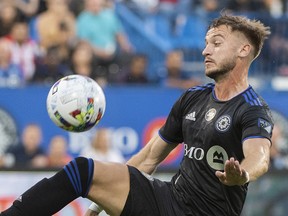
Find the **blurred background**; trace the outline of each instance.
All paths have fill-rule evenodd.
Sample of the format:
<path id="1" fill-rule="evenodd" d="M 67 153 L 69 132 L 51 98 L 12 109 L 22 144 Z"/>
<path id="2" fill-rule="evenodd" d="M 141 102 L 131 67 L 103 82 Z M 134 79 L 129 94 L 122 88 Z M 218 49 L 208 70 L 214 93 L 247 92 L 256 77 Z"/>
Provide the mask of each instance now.
<path id="1" fill-rule="evenodd" d="M 202 52 L 206 30 L 210 21 L 224 10 L 228 13 L 243 15 L 253 19 L 258 19 L 271 27 L 272 34 L 267 40 L 259 57 L 253 64 L 250 71 L 250 83 L 268 103 L 273 112 L 275 123 L 271 153 L 271 165 L 269 173 L 256 182 L 250 184 L 247 200 L 242 216 L 288 216 L 288 192 L 286 179 L 288 175 L 288 17 L 288 1 L 282 0 L 114 0 L 0 0 L 0 7 L 0 186 L 0 211 L 8 207 L 15 198 L 40 179 L 52 175 L 74 157 L 81 155 L 108 161 L 125 162 L 143 146 L 163 124 L 174 102 L 186 88 L 212 81 L 204 76 Z M 101 85 L 106 96 L 106 111 L 102 120 L 94 129 L 83 133 L 69 133 L 56 127 L 49 118 L 46 109 L 46 99 L 50 88 L 55 81 L 68 74 L 81 74 L 91 77 Z M 169 179 L 178 167 L 183 153 L 180 144 L 158 169 L 156 175 L 163 179 Z M 57 215 L 81 216 L 89 204 L 86 200 L 78 199 Z"/>

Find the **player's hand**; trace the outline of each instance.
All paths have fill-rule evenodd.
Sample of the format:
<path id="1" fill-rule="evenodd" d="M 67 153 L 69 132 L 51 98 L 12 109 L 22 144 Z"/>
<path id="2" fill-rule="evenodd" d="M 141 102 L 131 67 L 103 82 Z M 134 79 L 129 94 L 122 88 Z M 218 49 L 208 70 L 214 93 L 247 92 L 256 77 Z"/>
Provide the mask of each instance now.
<path id="1" fill-rule="evenodd" d="M 221 183 L 222 183 L 228 186 L 241 185 L 243 185 L 249 181 L 249 176 L 248 172 L 241 168 L 239 161 L 235 160 L 232 156 L 230 159 L 225 162 L 224 167 L 224 172 L 218 171 L 216 171 L 215 175 L 217 176 Z"/>

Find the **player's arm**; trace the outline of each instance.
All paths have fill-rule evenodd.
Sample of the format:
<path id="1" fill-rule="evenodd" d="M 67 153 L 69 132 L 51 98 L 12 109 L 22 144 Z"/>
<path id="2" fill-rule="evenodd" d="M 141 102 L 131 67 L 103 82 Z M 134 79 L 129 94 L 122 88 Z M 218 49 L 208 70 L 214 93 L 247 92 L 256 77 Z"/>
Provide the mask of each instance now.
<path id="1" fill-rule="evenodd" d="M 270 157 L 270 150 L 271 144 L 270 140 L 269 140 L 265 138 L 255 138 L 253 139 L 247 139 L 243 144 L 243 150 L 245 158 L 241 163 L 241 167 L 246 170 L 249 174 L 250 181 L 254 181 L 267 172 L 269 167 Z"/>
<path id="2" fill-rule="evenodd" d="M 156 169 L 160 162 L 164 160 L 167 156 L 177 145 L 175 144 L 169 144 L 166 142 L 157 134 L 150 140 L 146 146 L 130 159 L 127 163 L 127 164 L 135 167 L 144 172 L 148 174 L 152 174 Z"/>
<path id="3" fill-rule="evenodd" d="M 255 138 L 251 139 L 244 140 L 243 147 L 244 159 L 241 163 L 233 158 L 231 158 L 225 162 L 224 168 L 224 172 L 216 171 L 216 175 L 222 183 L 229 186 L 236 185 L 242 185 L 248 182 L 254 181 L 267 172 L 269 167 L 270 153 L 270 148 L 271 144 L 269 140 L 265 138 Z"/>

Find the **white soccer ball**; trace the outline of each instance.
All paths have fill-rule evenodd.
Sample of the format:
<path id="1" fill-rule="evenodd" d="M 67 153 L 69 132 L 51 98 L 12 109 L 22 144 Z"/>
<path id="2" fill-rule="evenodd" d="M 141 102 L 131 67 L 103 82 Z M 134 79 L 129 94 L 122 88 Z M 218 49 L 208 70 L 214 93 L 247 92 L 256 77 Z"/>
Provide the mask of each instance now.
<path id="1" fill-rule="evenodd" d="M 101 87 L 92 79 L 88 77 L 80 75 L 69 75 L 58 80 L 51 88 L 48 94 L 47 99 L 47 109 L 49 116 L 54 123 L 59 127 L 65 130 L 73 132 L 81 132 L 86 131 L 90 129 L 94 126 L 100 121 L 104 114 L 106 106 L 105 96 Z"/>

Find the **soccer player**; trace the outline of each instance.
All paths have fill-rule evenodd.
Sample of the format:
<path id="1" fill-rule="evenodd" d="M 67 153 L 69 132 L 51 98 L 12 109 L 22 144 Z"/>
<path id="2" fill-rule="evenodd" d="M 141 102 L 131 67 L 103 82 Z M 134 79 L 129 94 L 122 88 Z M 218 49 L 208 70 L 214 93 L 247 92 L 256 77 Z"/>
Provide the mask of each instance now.
<path id="1" fill-rule="evenodd" d="M 96 160 L 81 158 L 77 158 L 68 164 L 54 176 L 48 179 L 43 179 L 20 196 L 11 207 L 2 213 L 3 216 L 9 215 L 13 216 L 50 215 L 56 212 L 79 196 L 86 197 L 95 202 L 109 214 L 115 216 L 169 216 L 208 215 L 235 216 L 240 214 L 244 204 L 249 182 L 254 181 L 267 172 L 269 164 L 269 153 L 273 124 L 269 109 L 265 102 L 248 83 L 248 74 L 249 66 L 260 53 L 264 41 L 270 33 L 269 27 L 264 26 L 261 22 L 243 17 L 224 14 L 212 21 L 205 38 L 206 44 L 203 53 L 205 60 L 205 74 L 216 81 L 213 83 L 188 89 L 175 103 L 170 112 L 166 122 L 159 131 L 137 155 L 133 156 L 126 164 L 110 163 L 103 163 Z M 153 173 L 159 164 L 180 142 L 184 148 L 184 155 L 179 169 L 170 182 L 161 181 L 149 175 Z"/>

